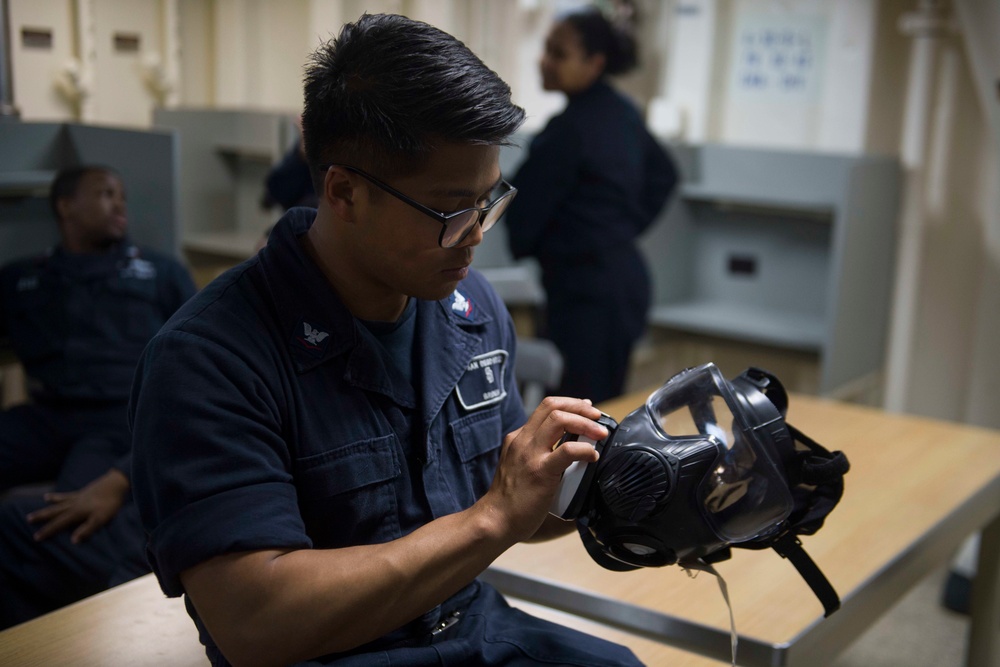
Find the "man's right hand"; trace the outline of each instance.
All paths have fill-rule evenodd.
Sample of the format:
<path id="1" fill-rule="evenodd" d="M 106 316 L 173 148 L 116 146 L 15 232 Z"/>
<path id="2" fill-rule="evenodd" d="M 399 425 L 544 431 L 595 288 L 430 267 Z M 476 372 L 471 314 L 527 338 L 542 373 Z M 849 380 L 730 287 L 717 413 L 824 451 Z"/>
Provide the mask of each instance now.
<path id="1" fill-rule="evenodd" d="M 533 537 L 546 519 L 551 501 L 566 468 L 574 461 L 595 462 L 599 455 L 591 444 L 571 440 L 555 446 L 566 432 L 600 441 L 608 436 L 607 430 L 596 422 L 602 413 L 588 400 L 562 397 L 547 397 L 532 414 L 524 426 L 508 435 L 503 445 L 498 466 L 490 489 L 476 504 L 495 520 L 499 534 L 516 543 Z"/>

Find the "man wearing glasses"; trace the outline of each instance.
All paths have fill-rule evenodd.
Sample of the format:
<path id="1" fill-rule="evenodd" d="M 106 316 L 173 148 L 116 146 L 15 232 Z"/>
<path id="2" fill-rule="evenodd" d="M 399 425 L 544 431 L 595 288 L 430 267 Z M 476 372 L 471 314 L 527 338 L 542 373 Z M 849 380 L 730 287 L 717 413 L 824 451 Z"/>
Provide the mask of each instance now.
<path id="1" fill-rule="evenodd" d="M 574 441 L 552 449 L 565 431 L 604 438 L 598 411 L 582 398 L 550 398 L 526 420 L 514 381 L 515 334 L 504 304 L 471 265 L 475 248 L 516 194 L 498 170 L 499 149 L 523 121 L 524 111 L 511 103 L 509 87 L 458 41 L 425 24 L 392 15 L 365 15 L 315 52 L 306 70 L 303 130 L 319 196 L 319 209 L 292 209 L 277 223 L 265 249 L 203 290 L 148 346 L 136 377 L 130 412 L 134 436 L 134 489 L 149 541 L 149 559 L 167 595 L 183 595 L 213 664 L 437 665 L 638 665 L 630 650 L 511 610 L 498 593 L 475 577 L 516 542 L 553 537 L 573 528 L 546 513 L 562 472 L 573 461 L 597 458 L 591 446 Z"/>

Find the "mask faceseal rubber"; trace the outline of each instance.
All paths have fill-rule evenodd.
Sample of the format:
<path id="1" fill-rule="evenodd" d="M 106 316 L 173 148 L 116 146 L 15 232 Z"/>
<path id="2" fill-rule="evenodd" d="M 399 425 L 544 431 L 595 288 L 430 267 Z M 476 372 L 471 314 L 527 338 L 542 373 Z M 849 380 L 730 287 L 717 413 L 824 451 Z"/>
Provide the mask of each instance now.
<path id="1" fill-rule="evenodd" d="M 575 519 L 584 544 L 592 558 L 605 568 L 621 571 L 676 564 L 699 569 L 729 557 L 731 548 L 772 548 L 792 562 L 822 602 L 827 616 L 840 607 L 836 592 L 801 547 L 798 536 L 815 533 L 841 497 L 848 459 L 840 452 L 831 453 L 784 421 L 789 398 L 777 378 L 765 371 L 751 367 L 729 382 L 712 363 L 676 374 L 619 423 L 605 414 L 599 421 L 609 430 L 606 440 L 592 443 L 601 456 L 597 462 L 569 468 L 550 511 L 564 519 Z"/>

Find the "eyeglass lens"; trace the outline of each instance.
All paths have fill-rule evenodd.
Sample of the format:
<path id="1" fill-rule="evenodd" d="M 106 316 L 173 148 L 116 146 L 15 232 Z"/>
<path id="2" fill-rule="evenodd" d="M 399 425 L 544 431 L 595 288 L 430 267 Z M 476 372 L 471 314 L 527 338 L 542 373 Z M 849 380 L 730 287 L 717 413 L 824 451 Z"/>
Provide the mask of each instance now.
<path id="1" fill-rule="evenodd" d="M 512 191 L 505 191 L 499 186 L 492 194 L 497 196 L 490 199 L 495 203 L 484 215 L 477 209 L 472 209 L 462 214 L 449 219 L 441 238 L 441 246 L 448 248 L 462 242 L 466 236 L 470 233 L 477 222 L 481 223 L 483 233 L 489 230 L 500 218 L 513 198 Z"/>

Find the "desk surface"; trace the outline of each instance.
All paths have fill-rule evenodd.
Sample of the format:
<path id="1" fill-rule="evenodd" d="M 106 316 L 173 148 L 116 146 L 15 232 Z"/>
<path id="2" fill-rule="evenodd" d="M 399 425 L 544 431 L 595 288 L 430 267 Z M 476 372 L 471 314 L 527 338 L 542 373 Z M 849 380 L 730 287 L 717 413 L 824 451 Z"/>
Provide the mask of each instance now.
<path id="1" fill-rule="evenodd" d="M 728 584 L 737 630 L 741 637 L 739 655 L 745 664 L 821 664 L 854 639 L 932 568 L 945 563 L 966 535 L 984 526 L 1000 512 L 1000 432 L 899 415 L 795 394 L 790 400 L 788 421 L 829 449 L 845 451 L 851 462 L 844 497 L 817 535 L 802 538 L 804 546 L 842 597 L 843 609 L 823 622 L 822 606 L 791 564 L 772 551 L 733 550 L 733 558 L 715 566 Z M 499 558 L 488 577 L 506 593 L 664 637 L 672 637 L 675 643 L 728 662 L 729 614 L 715 578 L 702 572 L 693 580 L 680 567 L 652 568 L 625 573 L 607 571 L 594 563 L 582 548 L 577 535 L 538 545 L 517 545 Z M 601 406 L 614 417 L 621 418 L 645 399 L 638 393 Z M 669 653 L 672 665 L 705 665 L 719 663 L 691 654 L 679 659 Z"/>
<path id="2" fill-rule="evenodd" d="M 165 598 L 152 574 L 146 575 L 0 633 L 0 664 L 21 667 L 111 667 L 127 665 L 131 667 L 206 667 L 209 663 L 194 626 L 180 598 Z"/>
<path id="3" fill-rule="evenodd" d="M 988 523 L 1000 510 L 1000 433 L 793 395 L 790 402 L 789 421 L 828 448 L 845 450 L 851 461 L 844 498 L 818 534 L 804 539 L 804 546 L 842 596 L 843 609 L 821 624 L 822 607 L 793 567 L 771 551 L 734 550 L 733 558 L 716 566 L 728 583 L 740 641 L 740 658 L 764 661 L 776 650 L 790 650 L 787 663 L 820 664 L 828 659 L 809 663 L 809 656 L 836 654 L 839 642 L 855 637 L 929 570 L 946 561 L 964 536 Z M 692 579 L 676 566 L 615 574 L 592 563 L 575 534 L 546 544 L 515 546 L 496 561 L 494 574 L 512 571 L 530 586 L 515 604 L 534 613 L 628 645 L 649 665 L 706 666 L 728 662 L 728 644 L 719 648 L 719 635 L 729 637 L 729 615 L 714 578 L 703 573 Z M 151 574 L 0 633 L 0 665 L 142 665 L 203 666 L 208 663 L 180 600 L 164 598 Z M 686 640 L 714 645 L 716 660 L 533 604 L 532 600 L 552 592 L 582 593 L 590 602 L 583 605 L 618 622 L 624 612 L 627 626 L 654 627 L 662 635 L 664 618 L 683 619 Z M 620 419 L 646 396 L 638 393 L 602 406 L 608 413 Z M 593 602 L 610 602 L 610 611 Z M 706 646 L 686 646 L 704 652 Z M 646 619 L 643 609 L 655 615 Z"/>

